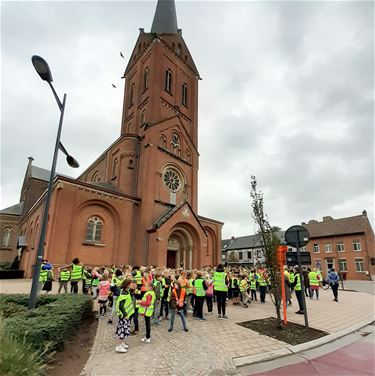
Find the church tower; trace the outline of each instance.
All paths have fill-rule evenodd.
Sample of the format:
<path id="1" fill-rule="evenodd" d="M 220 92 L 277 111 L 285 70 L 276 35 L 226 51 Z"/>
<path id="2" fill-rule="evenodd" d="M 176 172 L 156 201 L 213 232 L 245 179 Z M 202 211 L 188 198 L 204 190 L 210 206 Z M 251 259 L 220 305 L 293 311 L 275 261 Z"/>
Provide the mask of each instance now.
<path id="1" fill-rule="evenodd" d="M 160 201 L 170 204 L 178 204 L 186 199 L 196 211 L 197 207 L 197 193 L 198 151 L 197 110 L 198 84 L 199 74 L 178 27 L 174 0 L 163 0 L 158 2 L 150 33 L 146 33 L 142 28 L 137 40 L 124 74 L 126 80 L 123 107 L 121 135 L 136 134 L 142 141 L 142 146 L 139 151 L 139 171 L 138 182 L 150 181 L 154 186 L 138 184 L 136 195 Z M 162 176 L 163 187 L 156 183 L 153 170 L 157 170 Z M 175 168 L 167 170 L 166 165 L 168 159 Z"/>

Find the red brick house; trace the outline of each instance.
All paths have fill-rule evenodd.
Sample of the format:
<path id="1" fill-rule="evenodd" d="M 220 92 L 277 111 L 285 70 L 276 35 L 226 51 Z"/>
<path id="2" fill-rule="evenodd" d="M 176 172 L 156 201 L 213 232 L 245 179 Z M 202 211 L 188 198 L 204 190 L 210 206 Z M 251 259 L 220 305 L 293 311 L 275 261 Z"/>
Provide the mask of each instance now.
<path id="1" fill-rule="evenodd" d="M 188 268 L 218 263 L 220 259 L 221 235 L 222 222 L 198 215 L 198 88 L 199 74 L 192 57 L 178 27 L 174 1 L 158 1 L 153 23 L 149 34 L 141 29 L 129 62 L 124 73 L 125 85 L 121 134 L 77 179 L 60 176 L 56 176 L 50 208 L 45 250 L 45 257 L 55 265 L 68 263 L 77 256 L 85 265 L 142 264 L 175 267 L 182 264 Z M 21 255 L 21 268 L 30 276 L 36 253 L 46 185 L 49 178 L 48 171 L 33 166 L 30 158 L 19 204 L 0 212 L 0 227 L 6 247 L 0 249 L 1 260 L 9 261 L 15 256 L 18 236 L 26 237 L 27 245 Z"/>
<path id="2" fill-rule="evenodd" d="M 375 280 L 375 250 L 374 233 L 367 216 L 367 212 L 364 210 L 361 215 L 344 218 L 334 219 L 329 216 L 324 217 L 322 222 L 311 220 L 307 223 L 301 224 L 309 230 L 311 238 L 305 249 L 311 253 L 313 266 L 319 267 L 325 276 L 329 268 L 334 267 L 338 271 L 347 272 L 347 279 L 353 279 L 370 280 L 372 275 Z"/>

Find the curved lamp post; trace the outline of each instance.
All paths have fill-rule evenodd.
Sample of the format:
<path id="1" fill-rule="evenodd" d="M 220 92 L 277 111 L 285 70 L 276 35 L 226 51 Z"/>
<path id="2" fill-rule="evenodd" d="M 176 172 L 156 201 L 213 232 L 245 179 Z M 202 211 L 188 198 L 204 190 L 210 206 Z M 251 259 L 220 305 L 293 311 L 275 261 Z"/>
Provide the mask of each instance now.
<path id="1" fill-rule="evenodd" d="M 54 95 L 60 111 L 60 117 L 54 152 L 48 188 L 45 200 L 45 205 L 42 220 L 41 230 L 37 252 L 36 259 L 34 266 L 32 284 L 29 301 L 29 309 L 35 308 L 38 290 L 39 279 L 44 250 L 44 246 L 48 221 L 48 217 L 50 202 L 52 194 L 55 175 L 58 152 L 60 149 L 66 156 L 66 158 L 68 165 L 74 168 L 79 168 L 79 163 L 70 155 L 68 153 L 60 140 L 66 100 L 66 93 L 64 95 L 62 104 L 52 84 L 53 81 L 51 71 L 46 61 L 39 56 L 32 56 L 32 64 L 42 80 L 47 81 Z"/>

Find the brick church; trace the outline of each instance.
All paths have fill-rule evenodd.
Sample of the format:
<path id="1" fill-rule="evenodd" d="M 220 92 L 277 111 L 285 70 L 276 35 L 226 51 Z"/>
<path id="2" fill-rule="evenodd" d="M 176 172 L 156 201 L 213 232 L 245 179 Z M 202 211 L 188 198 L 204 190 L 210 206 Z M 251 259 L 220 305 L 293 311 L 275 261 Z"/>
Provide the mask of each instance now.
<path id="1" fill-rule="evenodd" d="M 130 264 L 193 268 L 220 263 L 222 222 L 198 215 L 198 88 L 199 74 L 178 26 L 174 0 L 158 0 L 150 33 L 141 29 L 124 74 L 125 84 L 121 129 L 121 135 L 76 179 L 58 175 L 55 179 L 44 253 L 46 258 L 56 266 L 70 262 L 76 256 L 86 265 L 119 265 Z M 0 253 L 1 262 L 12 261 L 19 251 L 21 255 L 21 269 L 25 270 L 25 275 L 30 277 L 35 259 L 46 190 L 50 172 L 34 165 L 30 156 L 18 204 L 0 211 L 0 227 L 2 234 Z"/>

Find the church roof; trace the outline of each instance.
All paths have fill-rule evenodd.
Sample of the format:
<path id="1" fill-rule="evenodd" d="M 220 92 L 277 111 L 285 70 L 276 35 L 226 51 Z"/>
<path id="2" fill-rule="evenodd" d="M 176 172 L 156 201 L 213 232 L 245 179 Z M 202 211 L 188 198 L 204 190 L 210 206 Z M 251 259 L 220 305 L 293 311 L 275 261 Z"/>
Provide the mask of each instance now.
<path id="1" fill-rule="evenodd" d="M 164 34 L 162 33 L 176 34 L 178 33 L 177 18 L 175 4 L 174 0 L 158 0 L 158 1 L 151 29 L 151 33 Z"/>
<path id="2" fill-rule="evenodd" d="M 89 182 L 88 184 L 96 186 L 99 188 L 107 189 L 108 190 L 117 193 L 124 193 L 110 182 Z"/>
<path id="3" fill-rule="evenodd" d="M 31 177 L 36 179 L 45 181 L 49 181 L 50 177 L 50 170 L 48 170 L 32 165 L 31 168 Z"/>
<path id="4" fill-rule="evenodd" d="M 0 210 L 0 214 L 15 215 L 21 215 L 22 213 L 24 202 L 21 202 L 19 203 L 4 209 Z"/>

